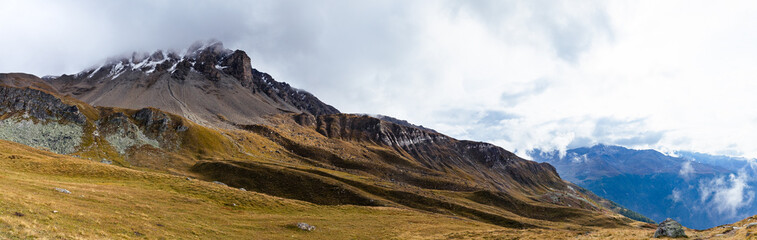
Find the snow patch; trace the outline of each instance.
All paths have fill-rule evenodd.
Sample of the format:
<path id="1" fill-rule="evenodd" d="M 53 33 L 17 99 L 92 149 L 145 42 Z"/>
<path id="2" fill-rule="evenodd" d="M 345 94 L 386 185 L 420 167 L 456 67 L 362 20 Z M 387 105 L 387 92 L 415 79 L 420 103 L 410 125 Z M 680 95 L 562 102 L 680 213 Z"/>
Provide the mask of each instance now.
<path id="1" fill-rule="evenodd" d="M 124 65 L 120 60 L 111 70 L 109 74 L 109 76 L 114 76 L 110 79 L 114 79 L 121 75 L 124 71 L 125 67 Z"/>
<path id="2" fill-rule="evenodd" d="M 174 73 L 176 69 L 179 62 L 177 62 L 172 65 L 172 66 L 168 71 L 172 74 Z"/>
<path id="3" fill-rule="evenodd" d="M 87 78 L 92 78 L 104 65 L 102 64 L 93 71 L 92 72 Z"/>

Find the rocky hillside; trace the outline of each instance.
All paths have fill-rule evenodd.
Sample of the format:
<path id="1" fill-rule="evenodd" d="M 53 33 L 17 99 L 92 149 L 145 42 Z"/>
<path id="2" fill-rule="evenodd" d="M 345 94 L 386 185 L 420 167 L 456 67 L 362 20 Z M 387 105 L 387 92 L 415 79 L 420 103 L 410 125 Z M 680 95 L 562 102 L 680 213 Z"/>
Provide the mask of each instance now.
<path id="1" fill-rule="evenodd" d="M 259 123 L 264 115 L 290 112 L 297 113 L 303 112 L 316 115 L 339 113 L 337 109 L 320 101 L 310 93 L 294 88 L 283 82 L 278 82 L 271 76 L 252 68 L 251 60 L 244 51 L 226 49 L 220 41 L 197 42 L 184 51 L 165 51 L 159 50 L 153 53 L 135 53 L 127 57 L 113 58 L 99 66 L 71 75 L 46 78 L 45 80 L 61 93 L 81 100 L 94 106 L 115 107 L 133 109 L 152 107 L 185 117 L 197 123 L 209 126 L 230 127 L 228 123 L 239 124 Z"/>

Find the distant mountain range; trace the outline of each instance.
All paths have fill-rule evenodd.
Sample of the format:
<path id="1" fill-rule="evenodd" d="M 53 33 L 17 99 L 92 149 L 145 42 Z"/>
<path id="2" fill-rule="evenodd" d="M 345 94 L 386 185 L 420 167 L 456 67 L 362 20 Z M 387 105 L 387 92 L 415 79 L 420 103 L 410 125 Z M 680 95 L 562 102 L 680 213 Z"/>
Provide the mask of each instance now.
<path id="1" fill-rule="evenodd" d="M 659 222 L 668 217 L 678 220 L 685 226 L 700 229 L 708 228 L 742 219 L 757 211 L 757 204 L 754 200 L 753 186 L 757 186 L 753 178 L 753 172 L 746 159 L 689 152 L 676 152 L 673 157 L 654 150 L 637 150 L 601 144 L 591 147 L 570 149 L 565 152 L 533 150 L 528 154 L 537 161 L 550 163 L 556 168 L 561 177 L 577 184 L 603 197 L 616 202 Z"/>

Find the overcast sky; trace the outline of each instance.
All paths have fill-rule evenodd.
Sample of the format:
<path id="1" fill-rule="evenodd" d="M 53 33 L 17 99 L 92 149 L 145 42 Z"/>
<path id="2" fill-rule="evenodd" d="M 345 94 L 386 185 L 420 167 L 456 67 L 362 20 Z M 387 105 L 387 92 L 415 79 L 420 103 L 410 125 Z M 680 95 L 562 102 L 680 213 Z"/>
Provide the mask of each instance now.
<path id="1" fill-rule="evenodd" d="M 384 114 L 421 124 L 457 138 L 487 141 L 520 153 L 531 148 L 561 149 L 603 143 L 665 151 L 686 150 L 757 158 L 757 14 L 757 1 L 432 1 L 206 1 L 149 1 L 0 1 L 0 72 L 25 72 L 43 76 L 75 73 L 113 56 L 138 51 L 188 47 L 193 41 L 214 38 L 223 41 L 228 48 L 245 50 L 251 57 L 254 67 L 296 87 L 309 91 L 344 112 Z"/>

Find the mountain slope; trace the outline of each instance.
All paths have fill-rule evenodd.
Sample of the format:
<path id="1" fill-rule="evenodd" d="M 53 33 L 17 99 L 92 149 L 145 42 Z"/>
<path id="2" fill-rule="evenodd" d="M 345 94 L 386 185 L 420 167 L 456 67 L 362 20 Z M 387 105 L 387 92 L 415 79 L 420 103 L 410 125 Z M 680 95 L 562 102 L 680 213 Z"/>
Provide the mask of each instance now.
<path id="1" fill-rule="evenodd" d="M 319 239 L 350 238 L 370 236 L 374 238 L 413 238 L 464 232 L 484 232 L 500 228 L 491 225 L 398 208 L 349 206 L 322 206 L 245 191 L 208 182 L 186 179 L 178 176 L 127 169 L 42 151 L 18 144 L 0 140 L 0 192 L 0 239 L 49 238 L 78 239 L 126 238 L 173 239 L 195 238 L 204 239 L 242 239 L 251 236 L 268 239 Z M 293 227 L 296 222 L 304 222 L 317 226 L 316 232 L 305 232 Z M 58 192 L 54 188 L 70 190 L 70 194 Z"/>

